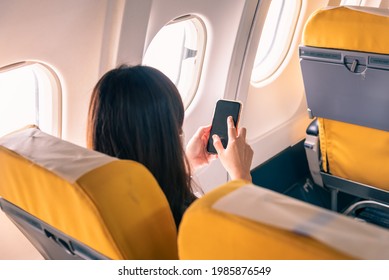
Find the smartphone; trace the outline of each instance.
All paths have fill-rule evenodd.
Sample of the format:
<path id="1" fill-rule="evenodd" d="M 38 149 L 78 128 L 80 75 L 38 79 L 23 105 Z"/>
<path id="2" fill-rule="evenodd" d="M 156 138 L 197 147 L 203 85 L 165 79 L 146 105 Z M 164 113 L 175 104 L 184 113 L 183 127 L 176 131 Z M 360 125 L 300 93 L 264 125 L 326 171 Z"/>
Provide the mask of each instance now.
<path id="1" fill-rule="evenodd" d="M 217 152 L 214 147 L 213 142 L 212 135 L 217 134 L 220 138 L 224 148 L 226 148 L 228 143 L 228 136 L 227 117 L 232 116 L 236 128 L 239 121 L 242 104 L 237 101 L 224 100 L 222 99 L 217 102 L 215 109 L 211 128 L 210 135 L 207 145 L 207 150 L 209 153 L 216 154 Z"/>

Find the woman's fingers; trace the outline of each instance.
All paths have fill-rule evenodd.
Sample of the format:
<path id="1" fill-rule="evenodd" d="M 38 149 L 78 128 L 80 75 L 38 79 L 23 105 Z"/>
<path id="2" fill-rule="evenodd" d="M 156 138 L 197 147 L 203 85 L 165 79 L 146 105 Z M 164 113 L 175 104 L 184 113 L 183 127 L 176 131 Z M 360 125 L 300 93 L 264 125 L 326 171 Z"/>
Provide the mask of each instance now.
<path id="1" fill-rule="evenodd" d="M 253 151 L 246 141 L 246 128 L 241 128 L 237 131 L 233 121 L 232 117 L 228 117 L 227 121 L 228 133 L 228 144 L 226 148 L 223 147 L 222 141 L 218 135 L 213 135 L 213 140 L 214 146 L 217 152 L 222 164 L 229 174 L 232 179 L 245 179 L 243 180 L 251 181 L 250 167 L 251 165 L 253 155 Z"/>
<path id="2" fill-rule="evenodd" d="M 221 140 L 219 136 L 215 134 L 215 135 L 212 136 L 213 142 L 214 147 L 218 154 L 223 153 L 221 152 L 225 149 L 224 148 L 222 144 Z"/>
<path id="3" fill-rule="evenodd" d="M 233 119 L 230 115 L 227 119 L 228 134 L 228 138 L 233 140 L 236 139 L 237 135 L 237 133 L 234 123 Z"/>

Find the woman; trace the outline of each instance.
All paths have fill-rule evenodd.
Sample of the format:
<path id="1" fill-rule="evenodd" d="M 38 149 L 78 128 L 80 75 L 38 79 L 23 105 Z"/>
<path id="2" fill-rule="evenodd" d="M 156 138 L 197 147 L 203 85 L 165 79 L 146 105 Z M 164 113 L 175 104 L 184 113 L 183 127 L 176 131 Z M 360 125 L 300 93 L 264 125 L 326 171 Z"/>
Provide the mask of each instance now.
<path id="1" fill-rule="evenodd" d="M 177 227 L 185 210 L 195 199 L 191 184 L 191 171 L 213 160 L 216 156 L 207 153 L 205 148 L 210 132 L 210 126 L 200 128 L 189 142 L 185 153 L 182 142 L 184 114 L 184 107 L 179 93 L 175 85 L 161 72 L 153 68 L 145 66 L 121 66 L 106 73 L 97 83 L 92 94 L 89 110 L 88 133 L 88 146 L 95 150 L 122 159 L 130 159 L 141 163 L 149 169 L 156 179 L 164 192 L 170 205 Z M 229 122 L 232 139 L 225 150 L 217 136 L 214 136 L 214 145 L 223 164 L 233 179 L 242 179 L 251 180 L 249 169 L 252 158 L 252 151 L 245 141 L 245 129 L 241 129 L 238 134 L 233 126 L 233 122 Z"/>

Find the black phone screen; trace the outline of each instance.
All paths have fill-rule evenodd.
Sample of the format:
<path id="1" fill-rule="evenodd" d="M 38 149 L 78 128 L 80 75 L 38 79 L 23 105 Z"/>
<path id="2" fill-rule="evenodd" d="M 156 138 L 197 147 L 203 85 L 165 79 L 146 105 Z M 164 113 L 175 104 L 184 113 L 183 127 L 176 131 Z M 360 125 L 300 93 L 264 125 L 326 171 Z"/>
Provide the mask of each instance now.
<path id="1" fill-rule="evenodd" d="M 215 154 L 217 153 L 213 145 L 212 135 L 217 134 L 220 138 L 224 148 L 226 148 L 228 143 L 228 135 L 227 120 L 228 116 L 232 116 L 234 121 L 235 127 L 236 127 L 239 120 L 240 111 L 241 107 L 241 103 L 240 102 L 225 100 L 219 100 L 216 105 L 209 139 L 207 146 L 207 152 Z"/>

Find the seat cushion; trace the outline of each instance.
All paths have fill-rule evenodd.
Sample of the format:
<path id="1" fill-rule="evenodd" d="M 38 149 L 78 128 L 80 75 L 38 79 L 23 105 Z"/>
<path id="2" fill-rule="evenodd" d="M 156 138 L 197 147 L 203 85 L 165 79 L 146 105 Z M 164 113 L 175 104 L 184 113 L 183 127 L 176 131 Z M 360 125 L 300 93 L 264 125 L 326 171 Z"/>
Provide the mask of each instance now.
<path id="1" fill-rule="evenodd" d="M 319 129 L 320 133 L 320 148 L 322 156 L 322 167 L 324 171 L 339 177 L 369 185 L 382 189 L 389 190 L 389 132 L 379 130 L 322 118 L 318 118 Z"/>

